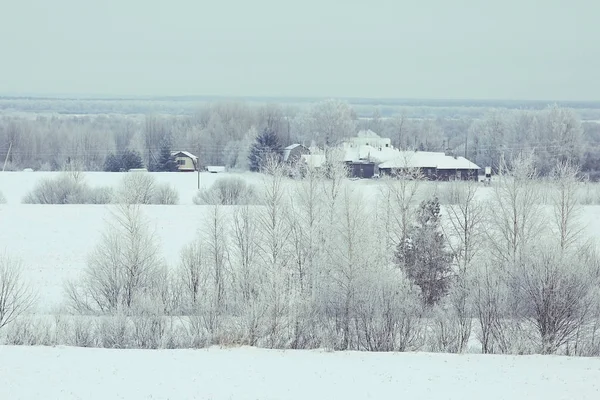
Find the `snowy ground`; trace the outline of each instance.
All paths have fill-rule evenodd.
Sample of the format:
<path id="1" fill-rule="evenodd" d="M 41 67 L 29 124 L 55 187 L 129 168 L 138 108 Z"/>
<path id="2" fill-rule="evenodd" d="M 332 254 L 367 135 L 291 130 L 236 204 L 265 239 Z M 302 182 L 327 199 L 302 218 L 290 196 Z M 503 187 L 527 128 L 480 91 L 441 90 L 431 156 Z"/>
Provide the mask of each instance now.
<path id="1" fill-rule="evenodd" d="M 0 347 L 0 398 L 13 400 L 24 399 L 88 399 L 135 399 L 262 399 L 344 399 L 382 399 L 531 400 L 588 400 L 600 398 L 600 360 L 591 358 L 576 358 L 541 356 L 507 356 L 392 353 L 362 353 L 356 352 L 330 353 L 319 351 L 280 351 L 249 348 L 189 350 L 114 350 L 59 347 Z"/>
<path id="2" fill-rule="evenodd" d="M 191 350 L 117 350 L 56 347 L 22 347 L 0 346 L 0 399 L 340 399 L 344 400 L 361 399 L 521 399 L 600 399 L 600 360 L 596 358 L 575 358 L 543 356 L 491 356 L 473 355 L 362 353 L 353 352 L 335 353 L 316 351 L 279 351 L 248 348 Z M 21 198 L 33 188 L 38 179 L 57 174 L 40 172 L 0 173 L 0 188 L 7 200 L 7 204 L 0 204 L 0 251 L 4 250 L 23 261 L 26 276 L 38 291 L 40 308 L 36 311 L 43 313 L 55 311 L 63 299 L 63 284 L 81 271 L 91 250 L 98 241 L 110 208 L 103 205 L 20 205 Z M 154 174 L 159 182 L 169 182 L 179 191 L 181 206 L 145 206 L 144 210 L 155 228 L 164 258 L 171 265 L 177 265 L 181 248 L 194 239 L 208 208 L 192 205 L 192 197 L 196 190 L 198 176 L 194 174 L 160 174 Z M 86 178 L 92 186 L 116 186 L 124 174 L 114 173 L 87 173 Z M 600 206 L 585 207 L 584 219 L 595 236 L 599 234 Z M 376 194 L 380 183 L 376 181 L 354 181 L 370 195 Z M 201 186 L 208 187 L 223 174 L 201 174 Z M 236 174 L 258 185 L 262 178 L 256 174 Z"/>
<path id="3" fill-rule="evenodd" d="M 200 174 L 194 173 L 149 173 L 156 178 L 158 183 L 168 183 L 177 189 L 180 195 L 180 205 L 193 204 L 192 199 L 197 190 L 199 182 L 202 188 L 211 186 L 214 181 L 224 176 L 236 176 L 241 177 L 249 182 L 256 183 L 261 183 L 261 176 L 257 174 L 247 173 L 225 173 L 215 174 L 204 172 Z M 45 178 L 53 178 L 59 176 L 61 172 L 37 172 L 4 172 L 0 173 L 0 191 L 4 193 L 8 204 L 18 204 L 27 193 L 31 191 L 39 180 Z M 86 172 L 85 175 L 86 180 L 92 187 L 103 186 L 108 186 L 116 188 L 127 173 Z"/>

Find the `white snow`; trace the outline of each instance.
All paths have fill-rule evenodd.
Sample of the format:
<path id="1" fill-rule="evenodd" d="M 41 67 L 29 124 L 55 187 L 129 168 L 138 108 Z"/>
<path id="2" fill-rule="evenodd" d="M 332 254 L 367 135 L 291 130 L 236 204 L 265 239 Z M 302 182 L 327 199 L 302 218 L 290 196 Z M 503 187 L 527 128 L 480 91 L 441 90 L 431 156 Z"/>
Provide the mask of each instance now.
<path id="1" fill-rule="evenodd" d="M 354 352 L 332 353 L 321 351 L 282 351 L 247 348 L 188 350 L 116 350 L 61 347 L 20 347 L 0 346 L 0 398 L 13 400 L 58 399 L 64 400 L 147 399 L 237 399 L 287 399 L 291 400 L 324 399 L 352 400 L 356 399 L 459 400 L 589 400 L 600 398 L 600 360 L 596 358 L 574 358 L 546 356 L 516 356 L 460 355 L 417 353 L 364 353 Z"/>
<path id="2" fill-rule="evenodd" d="M 38 292 L 40 312 L 49 312 L 60 306 L 63 298 L 63 288 L 66 280 L 77 277 L 86 265 L 88 255 L 99 241 L 110 211 L 109 206 L 99 205 L 0 205 L 0 253 L 4 250 L 22 261 L 27 279 L 31 282 Z M 166 263 L 171 266 L 176 266 L 179 261 L 181 248 L 195 239 L 207 208 L 199 206 L 143 206 L 144 212 L 150 221 L 154 230 Z"/>

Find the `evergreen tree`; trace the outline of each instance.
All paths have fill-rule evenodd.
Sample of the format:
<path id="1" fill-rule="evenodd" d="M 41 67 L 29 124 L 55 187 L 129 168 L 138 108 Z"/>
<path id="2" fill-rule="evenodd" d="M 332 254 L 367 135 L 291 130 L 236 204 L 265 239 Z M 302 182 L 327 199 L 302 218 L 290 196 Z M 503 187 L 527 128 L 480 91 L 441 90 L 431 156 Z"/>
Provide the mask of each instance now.
<path id="1" fill-rule="evenodd" d="M 264 164 L 270 157 L 274 156 L 280 159 L 283 151 L 277 133 L 271 129 L 266 128 L 256 139 L 250 150 L 249 161 L 249 167 L 251 171 L 257 172 L 263 169 Z"/>
<path id="2" fill-rule="evenodd" d="M 133 169 L 143 168 L 143 163 L 142 158 L 140 153 L 134 150 L 125 150 L 121 156 L 121 167 L 126 171 Z"/>
<path id="3" fill-rule="evenodd" d="M 103 170 L 106 172 L 119 172 L 121 169 L 121 163 L 118 157 L 114 154 L 109 154 L 105 160 L 104 166 Z"/>
<path id="4" fill-rule="evenodd" d="M 127 171 L 131 169 L 143 168 L 143 164 L 141 156 L 139 152 L 132 150 L 127 150 L 120 155 L 109 154 L 106 159 L 104 165 L 104 171 L 109 172 L 114 172 Z"/>
<path id="5" fill-rule="evenodd" d="M 166 136 L 161 142 L 159 158 L 153 170 L 160 172 L 174 172 L 178 171 L 178 166 L 175 158 L 172 154 L 171 147 L 171 143 L 170 139 Z"/>
<path id="6" fill-rule="evenodd" d="M 437 197 L 424 201 L 420 205 L 417 216 L 417 222 L 404 242 L 398 244 L 396 255 L 396 262 L 406 273 L 409 279 L 421 288 L 424 301 L 428 305 L 433 305 L 446 295 L 449 289 L 452 270 L 451 268 L 452 256 L 446 245 L 446 239 L 441 232 L 440 205 Z"/>

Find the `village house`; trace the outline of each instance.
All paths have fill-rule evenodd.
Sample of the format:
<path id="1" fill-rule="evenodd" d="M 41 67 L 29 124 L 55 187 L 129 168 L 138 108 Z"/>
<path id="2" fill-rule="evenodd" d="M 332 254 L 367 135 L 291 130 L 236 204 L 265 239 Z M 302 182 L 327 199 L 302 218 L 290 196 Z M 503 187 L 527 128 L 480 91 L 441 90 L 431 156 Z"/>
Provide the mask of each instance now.
<path id="1" fill-rule="evenodd" d="M 198 170 L 198 157 L 186 151 L 172 151 L 171 154 L 175 159 L 178 166 L 178 170 L 182 172 L 192 172 Z"/>
<path id="2" fill-rule="evenodd" d="M 344 155 L 344 161 L 348 167 L 350 176 L 356 178 L 371 178 L 383 175 L 393 175 L 408 169 L 418 169 L 427 180 L 477 180 L 480 167 L 465 158 L 448 153 L 442 152 L 403 151 L 393 147 L 390 139 L 380 137 L 374 131 L 360 131 L 358 137 L 349 139 L 343 143 Z"/>
<path id="3" fill-rule="evenodd" d="M 301 156 L 310 154 L 310 150 L 306 146 L 299 144 L 292 144 L 292 145 L 285 147 L 283 153 L 283 161 L 288 164 L 297 164 L 301 160 Z"/>

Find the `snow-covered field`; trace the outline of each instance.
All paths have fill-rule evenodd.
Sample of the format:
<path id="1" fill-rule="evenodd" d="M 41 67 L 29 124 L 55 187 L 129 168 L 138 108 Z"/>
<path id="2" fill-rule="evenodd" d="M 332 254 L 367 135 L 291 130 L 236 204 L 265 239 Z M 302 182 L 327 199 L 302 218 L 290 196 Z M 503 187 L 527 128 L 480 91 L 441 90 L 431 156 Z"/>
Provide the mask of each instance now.
<path id="1" fill-rule="evenodd" d="M 600 360 L 592 358 L 575 358 L 544 356 L 514 356 L 458 355 L 420 353 L 367 353 L 353 352 L 331 353 L 320 351 L 282 351 L 247 348 L 188 350 L 115 350 L 60 347 L 7 347 L 0 347 L 0 398 L 13 400 L 24 399 L 84 399 L 88 400 L 125 399 L 131 400 L 144 399 L 262 399 L 338 399 L 345 400 L 382 399 L 531 400 L 590 400 L 600 398 Z"/>
<path id="2" fill-rule="evenodd" d="M 224 176 L 238 176 L 250 182 L 259 183 L 261 178 L 259 174 L 245 173 L 214 174 L 206 172 L 202 172 L 199 177 L 197 173 L 149 173 L 155 177 L 158 183 L 167 183 L 176 188 L 180 196 L 180 200 L 179 204 L 193 204 L 192 199 L 197 190 L 199 181 L 201 188 L 211 187 L 215 180 Z M 4 193 L 8 204 L 18 204 L 27 193 L 31 191 L 39 180 L 45 178 L 53 178 L 59 176 L 61 172 L 37 172 L 6 172 L 0 173 L 0 191 Z M 127 173 L 85 172 L 86 181 L 93 187 L 104 186 L 117 187 Z"/>
<path id="3" fill-rule="evenodd" d="M 376 353 L 308 351 L 282 351 L 247 348 L 188 350 L 116 350 L 58 347 L 22 347 L 0 346 L 0 399 L 339 399 L 517 399 L 600 399 L 600 359 L 545 356 L 523 356 L 457 355 L 418 353 Z M 85 266 L 88 254 L 97 243 L 110 207 L 103 205 L 21 205 L 21 198 L 43 177 L 57 174 L 41 172 L 0 173 L 0 190 L 7 199 L 7 204 L 0 204 L 0 251 L 5 250 L 22 261 L 27 279 L 31 281 L 39 296 L 37 313 L 55 312 L 63 300 L 63 283 L 76 276 Z M 182 247 L 194 239 L 207 208 L 193 205 L 192 198 L 197 189 L 198 176 L 194 174 L 156 174 L 158 182 L 169 182 L 180 193 L 180 206 L 144 206 L 145 213 L 151 220 L 165 260 L 171 265 L 177 265 Z M 91 186 L 117 186 L 124 174 L 115 173 L 86 173 L 86 179 Z M 586 206 L 584 218 L 592 235 L 599 235 L 600 206 Z M 378 181 L 355 181 L 369 196 L 377 193 Z M 207 187 L 224 174 L 203 173 L 200 186 Z M 259 185 L 261 177 L 256 174 L 235 174 Z"/>

